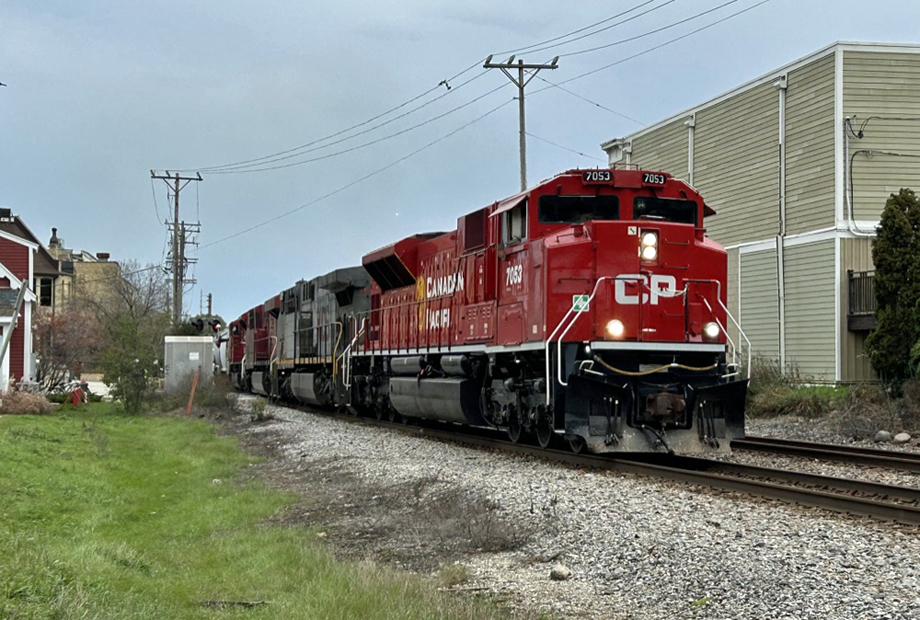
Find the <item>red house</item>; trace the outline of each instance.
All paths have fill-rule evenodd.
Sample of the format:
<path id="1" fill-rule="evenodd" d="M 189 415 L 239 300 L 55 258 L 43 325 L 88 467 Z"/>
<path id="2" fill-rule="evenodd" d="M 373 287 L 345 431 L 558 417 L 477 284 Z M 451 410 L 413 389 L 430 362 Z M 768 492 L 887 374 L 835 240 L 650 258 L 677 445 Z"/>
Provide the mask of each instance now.
<path id="1" fill-rule="evenodd" d="M 0 363 L 0 391 L 5 391 L 10 380 L 35 379 L 35 361 L 32 339 L 32 313 L 36 298 L 31 286 L 34 276 L 34 264 L 39 245 L 0 229 L 0 336 L 6 336 L 9 330 L 13 330 L 7 348 Z M 16 305 L 19 290 L 23 285 L 27 289 L 23 302 L 17 314 Z"/>

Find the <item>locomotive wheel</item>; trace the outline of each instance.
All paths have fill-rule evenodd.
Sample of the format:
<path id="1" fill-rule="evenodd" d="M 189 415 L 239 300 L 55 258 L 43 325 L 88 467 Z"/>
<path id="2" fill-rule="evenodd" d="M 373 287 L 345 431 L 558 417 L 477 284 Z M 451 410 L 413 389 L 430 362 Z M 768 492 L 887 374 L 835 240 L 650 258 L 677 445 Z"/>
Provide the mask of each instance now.
<path id="1" fill-rule="evenodd" d="M 374 407 L 375 416 L 378 421 L 382 421 L 387 417 L 387 413 L 384 407 L 378 405 Z"/>
<path id="2" fill-rule="evenodd" d="M 390 422 L 404 424 L 408 424 L 409 418 L 397 412 L 394 408 L 390 407 L 389 412 L 388 418 Z"/>
<path id="3" fill-rule="evenodd" d="M 519 415 L 516 410 L 512 409 L 509 417 L 507 429 L 506 429 L 509 440 L 514 443 L 518 443 L 522 434 L 522 424 Z"/>
<path id="4" fill-rule="evenodd" d="M 544 412 L 541 412 L 538 416 L 535 427 L 535 432 L 538 445 L 542 448 L 548 448 L 552 440 L 553 436 L 552 418 Z"/>
<path id="5" fill-rule="evenodd" d="M 586 443 L 584 438 L 580 436 L 574 436 L 574 438 L 567 438 L 566 440 L 568 444 L 570 449 L 573 453 L 578 454 L 582 452 L 586 448 Z"/>

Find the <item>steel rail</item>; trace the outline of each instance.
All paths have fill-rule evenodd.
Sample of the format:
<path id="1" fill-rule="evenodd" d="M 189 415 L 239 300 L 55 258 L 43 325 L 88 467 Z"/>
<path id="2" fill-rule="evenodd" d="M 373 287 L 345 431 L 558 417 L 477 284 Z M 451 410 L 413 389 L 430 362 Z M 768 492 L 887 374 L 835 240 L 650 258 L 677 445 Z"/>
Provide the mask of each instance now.
<path id="1" fill-rule="evenodd" d="M 460 432 L 427 426 L 409 425 L 346 414 L 322 413 L 327 416 L 354 423 L 385 427 L 407 434 L 421 436 L 488 449 L 494 449 L 574 466 L 639 475 L 724 490 L 847 514 L 862 516 L 909 525 L 920 525 L 920 489 L 910 488 L 793 471 L 759 467 L 695 457 L 672 456 L 659 462 L 649 462 L 657 455 L 646 455 L 636 458 L 613 457 L 606 455 L 576 454 L 566 450 L 546 449 L 496 438 L 483 434 L 472 434 L 476 429 L 467 428 Z M 875 497 L 897 498 L 910 503 L 897 503 L 851 494 L 860 493 Z M 784 481 L 788 484 L 766 481 L 761 478 Z M 800 484 L 808 486 L 789 486 Z"/>
<path id="2" fill-rule="evenodd" d="M 900 452 L 859 447 L 762 437 L 747 437 L 743 439 L 732 440 L 731 445 L 733 450 L 743 450 L 767 452 L 862 464 L 915 472 L 920 472 L 920 453 Z"/>
<path id="3" fill-rule="evenodd" d="M 788 503 L 825 509 L 840 513 L 863 516 L 910 525 L 920 525 L 920 507 L 845 494 L 855 492 L 876 496 L 895 497 L 903 500 L 920 502 L 920 489 L 915 489 L 798 472 L 742 465 L 693 457 L 679 457 L 670 464 L 654 463 L 641 460 L 597 455 L 575 454 L 564 450 L 546 449 L 524 444 L 513 444 L 508 441 L 427 427 L 407 426 L 395 423 L 385 424 L 403 432 L 487 448 L 499 449 L 516 454 L 525 455 L 575 466 L 627 473 L 739 492 L 753 496 L 774 499 Z M 762 477 L 809 485 L 820 489 L 793 486 L 755 479 Z M 720 469 L 723 473 L 699 470 L 706 469 Z M 833 492 L 822 489 L 837 489 Z"/>

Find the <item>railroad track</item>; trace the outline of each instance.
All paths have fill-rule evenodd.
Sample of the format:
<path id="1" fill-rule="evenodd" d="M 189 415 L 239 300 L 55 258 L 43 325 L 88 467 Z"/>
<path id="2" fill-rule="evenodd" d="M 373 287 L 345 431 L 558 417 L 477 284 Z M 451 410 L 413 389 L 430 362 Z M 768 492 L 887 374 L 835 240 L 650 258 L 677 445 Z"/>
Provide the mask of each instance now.
<path id="1" fill-rule="evenodd" d="M 450 430 L 433 425 L 416 426 L 341 415 L 342 419 L 385 426 L 402 432 L 535 457 L 580 467 L 628 473 L 725 490 L 848 514 L 911 525 L 920 525 L 920 489 L 890 485 L 777 469 L 751 466 L 702 458 L 661 455 L 646 455 L 639 458 L 625 458 L 586 454 L 575 454 L 567 450 L 543 449 L 533 445 L 514 443 L 483 434 L 470 433 L 468 428 L 458 432 L 459 426 Z"/>
<path id="2" fill-rule="evenodd" d="M 567 450 L 547 449 L 497 438 L 487 431 L 437 424 L 410 425 L 345 414 L 332 414 L 302 407 L 293 407 L 306 413 L 327 415 L 345 421 L 385 427 L 406 433 L 534 457 L 579 467 L 629 473 L 724 490 L 847 514 L 863 516 L 910 525 L 920 525 L 920 489 L 778 469 L 753 466 L 695 457 L 650 454 L 627 458 L 606 455 L 576 454 Z"/>
<path id="3" fill-rule="evenodd" d="M 920 472 L 920 453 L 887 451 L 867 448 L 762 437 L 745 437 L 747 438 L 731 441 L 732 450 L 747 450 L 814 458 L 824 460 L 831 460 L 875 466 L 914 472 Z"/>

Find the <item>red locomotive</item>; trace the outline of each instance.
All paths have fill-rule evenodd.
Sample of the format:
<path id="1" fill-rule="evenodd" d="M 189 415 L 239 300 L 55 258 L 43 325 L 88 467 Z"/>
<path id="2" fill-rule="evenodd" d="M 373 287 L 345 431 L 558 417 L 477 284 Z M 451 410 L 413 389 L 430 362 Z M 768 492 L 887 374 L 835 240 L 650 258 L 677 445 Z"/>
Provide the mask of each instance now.
<path id="1" fill-rule="evenodd" d="M 231 369 L 239 386 L 316 405 L 330 405 L 392 418 L 422 418 L 504 429 L 515 442 L 526 434 L 545 447 L 559 435 L 574 448 L 602 452 L 674 451 L 682 453 L 727 450 L 730 439 L 743 435 L 743 413 L 747 382 L 727 359 L 726 252 L 705 236 L 704 217 L 714 213 L 692 187 L 663 173 L 626 169 L 570 170 L 519 194 L 459 218 L 456 231 L 414 235 L 364 256 L 361 268 L 345 269 L 298 285 L 231 323 Z"/>

